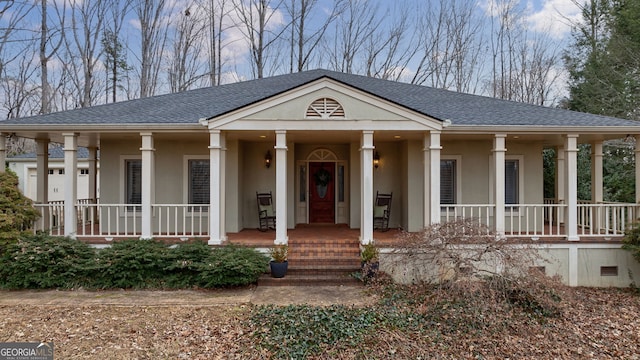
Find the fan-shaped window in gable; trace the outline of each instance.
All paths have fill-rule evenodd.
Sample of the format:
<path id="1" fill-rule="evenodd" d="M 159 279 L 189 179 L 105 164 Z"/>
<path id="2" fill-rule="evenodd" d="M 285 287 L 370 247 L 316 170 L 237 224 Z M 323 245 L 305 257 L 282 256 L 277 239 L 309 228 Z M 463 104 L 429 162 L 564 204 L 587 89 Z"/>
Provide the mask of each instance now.
<path id="1" fill-rule="evenodd" d="M 345 114 L 344 109 L 340 103 L 333 99 L 329 98 L 322 98 L 314 101 L 308 108 L 306 112 L 306 118 L 331 119 L 345 119 Z"/>

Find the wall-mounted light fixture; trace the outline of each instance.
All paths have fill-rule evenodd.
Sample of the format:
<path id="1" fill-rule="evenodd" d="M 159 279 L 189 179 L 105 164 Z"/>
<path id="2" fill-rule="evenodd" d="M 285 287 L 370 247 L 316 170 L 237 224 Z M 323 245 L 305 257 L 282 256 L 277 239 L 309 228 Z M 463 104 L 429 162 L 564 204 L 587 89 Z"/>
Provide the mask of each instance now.
<path id="1" fill-rule="evenodd" d="M 266 168 L 270 168 L 272 159 L 272 156 L 270 151 L 269 149 L 265 155 L 264 160 L 265 166 Z"/>
<path id="2" fill-rule="evenodd" d="M 375 169 L 379 169 L 378 168 L 380 164 L 380 156 L 378 152 L 377 151 L 374 153 L 373 160 L 373 164 Z"/>

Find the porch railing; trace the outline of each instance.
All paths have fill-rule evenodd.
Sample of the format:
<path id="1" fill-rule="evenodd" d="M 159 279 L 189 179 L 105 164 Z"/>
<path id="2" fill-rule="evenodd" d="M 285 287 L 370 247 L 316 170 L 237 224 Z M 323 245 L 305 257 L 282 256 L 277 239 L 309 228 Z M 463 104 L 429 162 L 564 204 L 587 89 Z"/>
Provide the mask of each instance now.
<path id="1" fill-rule="evenodd" d="M 495 205 L 491 204 L 475 204 L 471 205 L 453 204 L 443 204 L 441 207 L 441 218 L 443 222 L 453 221 L 459 219 L 470 219 L 473 223 L 484 226 L 491 230 L 494 227 L 493 216 Z"/>
<path id="2" fill-rule="evenodd" d="M 110 239 L 141 236 L 141 204 L 102 204 L 83 198 L 76 203 L 77 237 Z M 504 230 L 507 237 L 528 237 L 535 238 L 567 236 L 564 220 L 566 204 L 558 204 L 551 200 L 545 199 L 545 204 L 519 204 L 505 206 Z M 183 239 L 209 236 L 209 226 L 210 206 L 197 204 L 152 204 L 152 221 L 153 237 L 164 238 L 170 237 Z M 580 201 L 577 206 L 578 237 L 615 237 L 623 236 L 625 231 L 640 215 L 640 204 L 604 203 L 597 204 Z M 441 209 L 441 220 L 470 219 L 490 229 L 495 229 L 495 204 L 442 204 Z M 48 231 L 51 235 L 64 236 L 64 201 L 56 201 L 45 204 L 34 204 L 43 216 L 33 224 L 33 231 Z"/>
<path id="3" fill-rule="evenodd" d="M 210 205 L 188 204 L 184 205 L 180 204 L 157 204 L 152 206 L 154 216 L 157 220 L 157 226 L 158 232 L 153 237 L 179 237 L 183 238 L 194 237 L 203 237 L 209 235 L 209 213 Z"/>
<path id="4" fill-rule="evenodd" d="M 583 236 L 622 236 L 638 217 L 640 213 L 638 204 L 612 203 L 592 203 L 581 201 L 578 205 L 578 235 Z"/>
<path id="5" fill-rule="evenodd" d="M 559 216 L 566 205 L 548 202 L 544 204 L 521 204 L 507 205 L 505 208 L 505 236 L 552 237 L 562 236 L 564 231 Z M 495 229 L 495 205 L 491 204 L 460 204 L 458 205 L 443 205 L 441 208 L 441 216 L 443 221 L 450 221 L 456 219 L 471 219 L 475 222 L 491 229 Z"/>

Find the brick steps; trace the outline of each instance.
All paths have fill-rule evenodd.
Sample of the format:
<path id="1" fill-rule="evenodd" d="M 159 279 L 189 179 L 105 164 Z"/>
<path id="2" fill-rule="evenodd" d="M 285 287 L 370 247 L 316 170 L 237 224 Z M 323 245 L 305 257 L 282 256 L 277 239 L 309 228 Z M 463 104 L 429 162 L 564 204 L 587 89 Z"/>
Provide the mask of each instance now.
<path id="1" fill-rule="evenodd" d="M 258 286 L 332 286 L 346 285 L 357 286 L 363 283 L 350 275 L 360 270 L 360 252 L 358 240 L 352 239 L 328 238 L 307 237 L 303 239 L 289 239 L 288 272 L 284 278 L 274 278 L 269 274 L 264 274 L 258 281 Z"/>
<path id="2" fill-rule="evenodd" d="M 354 278 L 351 274 L 360 269 L 339 269 L 331 270 L 327 269 L 323 270 L 317 269 L 292 269 L 290 268 L 284 278 L 274 278 L 269 274 L 263 274 L 258 281 L 258 286 L 338 286 L 342 285 L 357 286 L 363 286 L 362 282 Z"/>

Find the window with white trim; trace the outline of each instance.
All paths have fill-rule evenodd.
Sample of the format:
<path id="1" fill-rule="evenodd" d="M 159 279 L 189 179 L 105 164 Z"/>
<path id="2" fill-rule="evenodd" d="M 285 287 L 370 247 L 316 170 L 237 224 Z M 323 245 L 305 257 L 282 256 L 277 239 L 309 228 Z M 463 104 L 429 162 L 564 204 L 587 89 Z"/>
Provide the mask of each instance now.
<path id="1" fill-rule="evenodd" d="M 141 159 L 126 159 L 125 162 L 125 200 L 124 198 L 126 204 L 141 204 L 142 172 L 142 163 Z M 133 210 L 132 206 L 129 210 Z"/>
<path id="2" fill-rule="evenodd" d="M 520 164 L 519 159 L 505 159 L 505 204 L 519 204 L 520 200 L 520 189 L 519 185 L 520 181 Z"/>
<path id="3" fill-rule="evenodd" d="M 456 192 L 457 186 L 457 159 L 440 159 L 440 203 L 448 205 L 453 204 L 457 204 L 457 196 Z"/>
<path id="4" fill-rule="evenodd" d="M 451 205 L 458 204 L 461 200 L 461 195 L 462 189 L 460 177 L 461 171 L 462 155 L 443 155 L 440 160 L 440 203 L 443 205 Z"/>
<path id="5" fill-rule="evenodd" d="M 210 163 L 208 159 L 188 159 L 188 204 L 210 204 Z M 206 206 L 201 208 L 205 210 Z"/>

